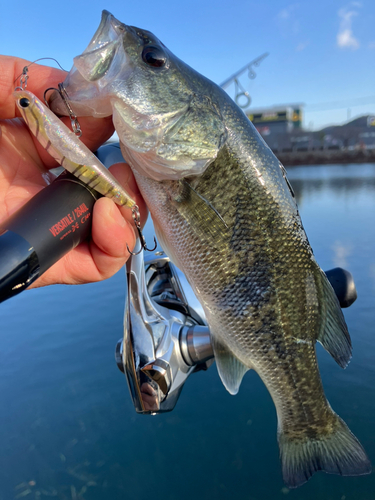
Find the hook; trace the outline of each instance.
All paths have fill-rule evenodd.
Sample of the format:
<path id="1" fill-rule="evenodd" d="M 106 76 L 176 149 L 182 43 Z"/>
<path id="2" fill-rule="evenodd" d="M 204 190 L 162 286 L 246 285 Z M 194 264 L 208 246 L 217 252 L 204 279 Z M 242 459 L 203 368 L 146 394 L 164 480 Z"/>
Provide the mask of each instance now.
<path id="1" fill-rule="evenodd" d="M 63 83 L 59 83 L 58 88 L 60 95 L 64 102 L 68 110 L 69 115 L 71 122 L 71 124 L 73 131 L 77 137 L 81 137 L 82 133 L 78 119 L 69 103 L 69 97 Z"/>
<path id="2" fill-rule="evenodd" d="M 154 248 L 151 249 L 147 247 L 146 241 L 142 231 L 141 229 L 140 220 L 140 215 L 139 208 L 136 204 L 132 208 L 132 215 L 135 226 L 141 243 L 141 247 L 143 247 L 137 252 L 133 252 L 130 250 L 128 245 L 127 244 L 127 249 L 130 254 L 134 256 L 139 254 L 143 251 L 141 250 L 154 251 L 157 247 L 157 242 L 155 236 L 154 239 Z"/>
<path id="3" fill-rule="evenodd" d="M 59 92 L 59 89 L 58 89 L 54 87 L 50 87 L 45 90 L 43 95 L 44 101 L 47 107 L 50 108 L 49 103 L 46 97 L 47 92 L 50 92 L 48 91 L 53 90 Z"/>
<path id="4" fill-rule="evenodd" d="M 47 88 L 44 93 L 44 99 L 45 103 L 49 108 L 49 104 L 46 98 L 47 91 L 53 90 L 58 92 L 66 107 L 68 111 L 69 117 L 71 121 L 71 125 L 74 133 L 79 138 L 81 137 L 82 133 L 78 119 L 69 103 L 69 98 L 65 88 L 62 83 L 59 83 L 57 89 L 53 87 Z"/>

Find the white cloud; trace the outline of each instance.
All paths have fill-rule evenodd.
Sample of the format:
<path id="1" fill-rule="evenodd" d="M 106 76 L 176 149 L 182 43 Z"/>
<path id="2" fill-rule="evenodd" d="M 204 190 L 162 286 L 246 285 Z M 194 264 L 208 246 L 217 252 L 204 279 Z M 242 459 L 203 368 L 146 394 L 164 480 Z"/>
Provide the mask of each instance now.
<path id="1" fill-rule="evenodd" d="M 358 40 L 354 37 L 351 30 L 350 29 L 346 29 L 338 33 L 337 38 L 337 43 L 340 48 L 351 48 L 355 50 L 359 48 L 360 44 Z"/>
<path id="2" fill-rule="evenodd" d="M 347 8 L 343 8 L 339 10 L 338 14 L 340 18 L 340 26 L 339 31 L 337 35 L 337 43 L 338 47 L 343 48 L 349 48 L 354 50 L 359 49 L 360 43 L 353 33 L 352 27 L 352 23 L 353 17 L 357 16 L 358 12 L 354 10 L 350 10 Z M 362 5 L 358 2 L 354 2 L 350 5 L 359 9 Z"/>

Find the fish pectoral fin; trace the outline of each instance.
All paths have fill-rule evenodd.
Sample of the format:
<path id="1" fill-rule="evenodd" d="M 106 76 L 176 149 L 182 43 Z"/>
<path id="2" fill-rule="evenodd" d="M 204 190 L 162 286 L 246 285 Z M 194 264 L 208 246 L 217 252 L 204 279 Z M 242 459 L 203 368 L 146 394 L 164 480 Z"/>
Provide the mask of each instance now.
<path id="1" fill-rule="evenodd" d="M 227 347 L 218 340 L 212 337 L 212 341 L 215 358 L 216 363 L 219 375 L 225 387 L 231 395 L 237 394 L 244 375 L 251 368 L 243 364 L 234 354 L 229 351 Z"/>
<path id="2" fill-rule="evenodd" d="M 220 231 L 224 231 L 224 233 L 229 229 L 224 219 L 215 207 L 210 202 L 194 189 L 190 183 L 185 179 L 180 180 L 181 192 L 181 201 L 183 202 L 189 200 L 189 210 L 200 228 L 205 229 L 209 232 L 213 230 L 213 226 L 218 226 Z"/>
<path id="3" fill-rule="evenodd" d="M 224 218 L 209 200 L 205 198 L 192 187 L 189 182 L 184 179 L 179 182 L 180 187 L 178 196 L 174 198 L 173 203 L 180 215 L 187 221 L 201 241 L 206 243 L 211 250 L 225 244 L 230 237 L 228 226 Z"/>
<path id="4" fill-rule="evenodd" d="M 352 348 L 350 336 L 336 295 L 332 287 L 324 273 L 320 271 L 322 279 L 321 280 L 323 295 L 322 305 L 325 309 L 323 313 L 324 320 L 319 334 L 317 339 L 327 351 L 342 368 L 346 367 L 350 361 Z"/>

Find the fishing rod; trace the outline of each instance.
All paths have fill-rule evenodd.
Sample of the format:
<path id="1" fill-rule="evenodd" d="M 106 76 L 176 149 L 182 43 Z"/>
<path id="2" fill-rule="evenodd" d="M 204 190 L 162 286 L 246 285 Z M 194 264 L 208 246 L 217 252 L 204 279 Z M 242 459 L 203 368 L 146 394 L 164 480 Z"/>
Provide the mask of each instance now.
<path id="1" fill-rule="evenodd" d="M 0 233 L 0 302 L 12 297 L 18 294 L 27 288 L 58 260 L 91 235 L 92 213 L 94 203 L 101 195 L 88 187 L 68 172 L 64 172 L 49 185 L 43 189 L 7 220 L 1 224 Z"/>
<path id="2" fill-rule="evenodd" d="M 251 103 L 251 98 L 249 93 L 241 84 L 238 78 L 247 70 L 249 79 L 256 79 L 256 73 L 252 66 L 259 66 L 260 64 L 270 53 L 266 52 L 253 60 L 247 64 L 220 84 L 221 88 L 225 89 L 234 83 L 235 87 L 235 97 L 234 99 L 237 105 L 242 108 L 247 108 Z M 241 98 L 245 98 L 245 102 L 241 102 Z"/>

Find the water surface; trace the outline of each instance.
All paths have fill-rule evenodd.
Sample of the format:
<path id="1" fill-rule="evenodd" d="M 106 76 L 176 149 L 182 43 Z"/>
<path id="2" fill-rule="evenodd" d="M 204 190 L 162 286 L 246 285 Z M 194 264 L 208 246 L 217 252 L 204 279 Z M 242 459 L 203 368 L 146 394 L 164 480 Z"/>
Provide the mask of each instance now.
<path id="1" fill-rule="evenodd" d="M 133 409 L 124 376 L 119 372 L 114 360 L 115 343 L 122 336 L 124 270 L 105 282 L 77 287 L 57 286 L 26 292 L 0 305 L 0 500 L 24 499 L 147 500 L 235 499 L 254 500 L 375 500 L 375 475 L 356 478 L 345 478 L 319 473 L 298 490 L 287 490 L 282 481 L 276 436 L 276 416 L 271 397 L 254 371 L 246 374 L 238 396 L 230 396 L 223 387 L 214 366 L 190 377 L 173 412 L 152 417 L 137 415 Z M 375 165 L 294 167 L 288 170 L 288 175 L 295 190 L 305 228 L 319 264 L 326 270 L 340 265 L 354 274 L 358 292 L 358 301 L 344 312 L 353 342 L 353 358 L 347 370 L 342 370 L 323 349 L 318 348 L 319 363 L 326 393 L 331 404 L 359 438 L 375 465 Z"/>

